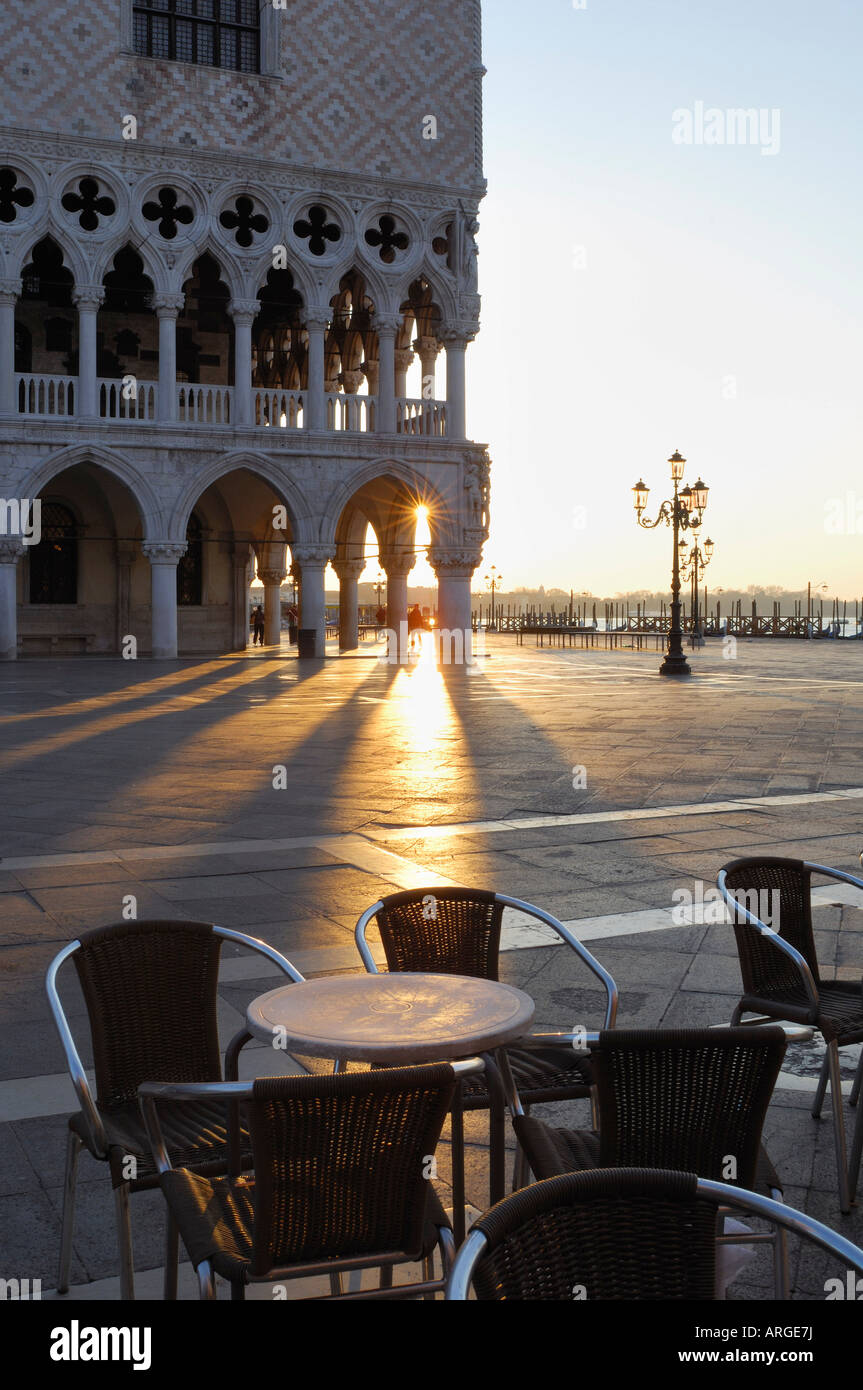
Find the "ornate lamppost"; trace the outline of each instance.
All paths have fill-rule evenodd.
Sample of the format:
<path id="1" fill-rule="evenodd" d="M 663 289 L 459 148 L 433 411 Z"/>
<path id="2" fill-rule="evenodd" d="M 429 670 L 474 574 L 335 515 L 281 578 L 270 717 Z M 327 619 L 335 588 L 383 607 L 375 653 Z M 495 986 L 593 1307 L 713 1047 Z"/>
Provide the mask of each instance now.
<path id="1" fill-rule="evenodd" d="M 685 539 L 680 540 L 681 576 L 684 581 L 690 578 L 692 599 L 691 605 L 692 621 L 691 645 L 704 645 L 700 630 L 699 597 L 699 584 L 713 557 L 714 551 L 714 542 L 708 537 L 702 549 L 699 544 L 699 537 L 696 531 L 691 553 Z"/>
<path id="2" fill-rule="evenodd" d="M 700 527 L 710 490 L 700 478 L 693 487 L 679 488 L 687 461 L 676 451 L 669 460 L 674 491 L 673 499 L 662 501 L 656 520 L 652 522 L 643 517 L 650 489 L 641 479 L 633 489 L 638 524 L 645 529 L 655 529 L 662 521 L 673 528 L 673 553 L 671 623 L 666 656 L 659 673 L 666 676 L 690 676 L 691 671 L 683 651 L 680 594 L 680 561 L 679 544 L 681 531 Z"/>
<path id="3" fill-rule="evenodd" d="M 496 631 L 495 600 L 495 595 L 502 585 L 502 576 L 497 572 L 496 567 L 492 566 L 490 574 L 485 577 L 486 588 L 491 592 L 491 630 Z"/>

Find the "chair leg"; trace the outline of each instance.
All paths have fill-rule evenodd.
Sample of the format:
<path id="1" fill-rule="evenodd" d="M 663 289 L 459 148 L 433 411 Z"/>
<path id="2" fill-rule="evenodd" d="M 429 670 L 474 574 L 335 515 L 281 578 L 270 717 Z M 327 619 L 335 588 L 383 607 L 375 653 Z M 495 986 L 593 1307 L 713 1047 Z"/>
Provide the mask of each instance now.
<path id="1" fill-rule="evenodd" d="M 179 1234 L 177 1225 L 170 1210 L 166 1208 L 166 1231 L 163 1299 L 167 1301 L 177 1301 L 178 1291 Z"/>
<path id="2" fill-rule="evenodd" d="M 120 1260 L 120 1275 L 121 1297 L 122 1301 L 131 1301 L 135 1300 L 134 1281 L 134 1272 L 128 1184 L 124 1183 L 114 1190 L 116 1219 Z"/>
<path id="3" fill-rule="evenodd" d="M 857 1113 L 849 1172 L 850 1201 L 854 1202 L 858 1184 L 861 1165 L 861 1157 L 863 1157 L 863 1108 Z"/>
<path id="4" fill-rule="evenodd" d="M 774 1292 L 777 1300 L 786 1301 L 790 1299 L 790 1275 L 788 1253 L 787 1232 L 784 1227 L 774 1226 L 773 1231 L 774 1279 Z M 784 1195 L 782 1191 L 770 1188 L 770 1195 L 775 1201 L 784 1202 Z"/>
<path id="5" fill-rule="evenodd" d="M 381 1266 L 379 1281 L 379 1289 L 391 1288 L 393 1285 L 393 1265 Z"/>
<path id="6" fill-rule="evenodd" d="M 337 1297 L 342 1295 L 343 1291 L 341 1273 L 335 1272 L 329 1275 L 330 1286 L 331 1294 Z"/>
<path id="7" fill-rule="evenodd" d="M 526 1156 L 520 1143 L 516 1144 L 513 1178 L 513 1192 L 518 1191 L 528 1185 L 529 1179 L 529 1169 Z M 524 1106 L 525 1115 L 529 1114 L 529 1106 Z"/>
<path id="8" fill-rule="evenodd" d="M 850 1209 L 851 1195 L 848 1168 L 839 1054 L 837 1043 L 833 1041 L 828 1044 L 827 1054 L 829 1063 L 831 1097 L 832 1105 L 837 1169 L 841 1211 L 846 1214 Z"/>
<path id="9" fill-rule="evenodd" d="M 453 1203 L 453 1229 L 456 1245 L 460 1247 L 465 1241 L 465 1215 L 464 1124 L 460 1086 L 457 1085 L 451 1111 L 452 1179 Z"/>
<path id="10" fill-rule="evenodd" d="M 232 1301 L 245 1301 L 245 1293 L 246 1289 L 245 1282 L 241 1280 L 234 1280 L 231 1284 L 231 1297 Z"/>
<path id="11" fill-rule="evenodd" d="M 820 1118 L 828 1080 L 830 1063 L 829 1048 L 825 1054 L 814 1099 L 811 1113 L 814 1118 Z"/>
<path id="12" fill-rule="evenodd" d="M 68 1133 L 65 1169 L 61 1243 L 58 1278 L 58 1293 L 63 1294 L 68 1293 L 74 1228 L 78 1160 L 83 1142 L 71 1128 Z"/>
<path id="13" fill-rule="evenodd" d="M 861 1082 L 863 1082 L 863 1047 L 861 1047 L 861 1053 L 850 1097 L 850 1104 L 855 1107 L 858 1102 L 861 1089 Z"/>
<path id="14" fill-rule="evenodd" d="M 196 1270 L 199 1286 L 199 1292 L 201 1300 L 215 1301 L 217 1297 L 215 1276 L 210 1261 L 202 1261 Z"/>

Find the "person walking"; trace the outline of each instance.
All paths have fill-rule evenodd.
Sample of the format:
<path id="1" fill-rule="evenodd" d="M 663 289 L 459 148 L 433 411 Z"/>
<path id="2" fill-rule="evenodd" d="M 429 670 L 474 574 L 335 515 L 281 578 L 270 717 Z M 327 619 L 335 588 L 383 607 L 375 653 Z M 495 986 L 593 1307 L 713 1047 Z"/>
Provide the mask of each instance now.
<path id="1" fill-rule="evenodd" d="M 252 614 L 253 630 L 253 645 L 257 645 L 260 640 L 260 645 L 264 646 L 265 628 L 264 611 L 260 604 L 255 607 Z"/>
<path id="2" fill-rule="evenodd" d="M 410 637 L 409 646 L 409 650 L 413 651 L 418 646 L 421 650 L 422 644 L 422 639 L 420 635 L 425 628 L 425 623 L 419 605 L 415 604 L 410 609 L 408 615 L 408 629 Z"/>

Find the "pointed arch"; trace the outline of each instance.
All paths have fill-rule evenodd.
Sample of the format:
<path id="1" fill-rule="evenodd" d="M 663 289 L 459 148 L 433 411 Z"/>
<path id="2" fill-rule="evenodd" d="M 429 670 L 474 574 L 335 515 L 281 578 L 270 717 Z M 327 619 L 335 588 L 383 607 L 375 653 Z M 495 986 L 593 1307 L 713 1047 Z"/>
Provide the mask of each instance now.
<path id="1" fill-rule="evenodd" d="M 268 484 L 287 509 L 292 523 L 295 543 L 309 543 L 315 540 L 313 522 L 304 496 L 283 469 L 267 455 L 253 450 L 243 450 L 214 460 L 208 467 L 196 473 L 188 481 L 173 506 L 167 529 L 167 537 L 172 540 L 185 540 L 188 519 L 198 499 L 213 485 L 228 475 L 241 470 L 246 470 Z"/>
<path id="2" fill-rule="evenodd" d="M 57 475 L 79 464 L 91 464 L 104 470 L 126 486 L 140 513 L 144 541 L 164 539 L 165 509 L 150 484 L 127 459 L 117 452 L 98 445 L 81 444 L 64 448 L 46 458 L 22 483 L 22 496 L 39 497 Z"/>

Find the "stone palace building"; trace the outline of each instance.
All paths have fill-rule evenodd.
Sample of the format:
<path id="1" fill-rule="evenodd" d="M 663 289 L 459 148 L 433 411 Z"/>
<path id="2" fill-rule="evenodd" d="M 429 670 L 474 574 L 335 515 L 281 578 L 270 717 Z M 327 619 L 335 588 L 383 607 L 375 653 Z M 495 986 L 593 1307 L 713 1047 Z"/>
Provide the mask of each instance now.
<path id="1" fill-rule="evenodd" d="M 368 526 L 373 528 L 387 582 L 389 627 L 405 619 L 418 511 L 427 508 L 442 628 L 469 629 L 471 579 L 488 532 L 489 463 L 485 448 L 465 439 L 465 355 L 478 330 L 477 213 L 483 194 L 481 0 L 378 0 L 361 7 L 334 0 L 73 0 L 6 0 L 0 20 L 4 80 L 0 108 L 0 654 L 121 652 L 131 636 L 138 652 L 162 658 L 241 649 L 247 644 L 249 587 L 256 566 L 266 594 L 267 641 L 278 641 L 281 585 L 289 568 L 299 586 L 302 628 L 325 650 L 325 569 L 331 561 L 340 582 L 341 647 L 357 645 L 357 589 Z M 24 544 L 11 521 L 26 499 L 40 499 L 39 543 Z"/>

